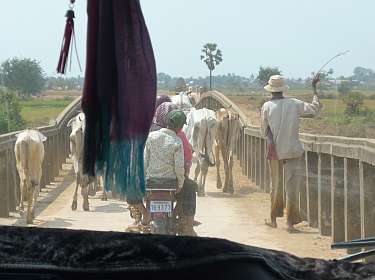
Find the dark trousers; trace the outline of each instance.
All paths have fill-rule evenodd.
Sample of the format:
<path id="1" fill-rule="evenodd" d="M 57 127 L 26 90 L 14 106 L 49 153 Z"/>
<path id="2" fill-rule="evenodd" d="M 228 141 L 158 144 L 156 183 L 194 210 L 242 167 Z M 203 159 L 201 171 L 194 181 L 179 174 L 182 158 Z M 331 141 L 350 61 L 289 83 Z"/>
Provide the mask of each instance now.
<path id="1" fill-rule="evenodd" d="M 176 196 L 177 200 L 180 205 L 180 214 L 183 216 L 194 216 L 196 212 L 196 194 L 198 187 L 197 183 L 194 181 L 188 178 L 186 178 L 182 189 Z"/>

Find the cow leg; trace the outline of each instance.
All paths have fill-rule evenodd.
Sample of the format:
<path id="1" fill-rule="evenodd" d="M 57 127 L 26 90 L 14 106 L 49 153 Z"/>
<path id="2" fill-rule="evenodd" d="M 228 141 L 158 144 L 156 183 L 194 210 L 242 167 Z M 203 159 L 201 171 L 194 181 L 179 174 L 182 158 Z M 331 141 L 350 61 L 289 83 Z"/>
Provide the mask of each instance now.
<path id="1" fill-rule="evenodd" d="M 27 187 L 26 180 L 20 180 L 20 184 L 21 194 L 20 198 L 19 211 L 22 212 L 24 211 L 24 205 L 25 195 L 27 195 Z"/>
<path id="2" fill-rule="evenodd" d="M 217 172 L 217 189 L 221 189 L 222 187 L 222 183 L 220 173 L 220 148 L 219 144 L 216 144 L 215 149 L 216 166 Z"/>
<path id="3" fill-rule="evenodd" d="M 197 182 L 198 177 L 200 173 L 201 169 L 199 160 L 198 159 L 195 170 L 194 181 Z"/>
<path id="4" fill-rule="evenodd" d="M 205 193 L 205 188 L 206 180 L 208 172 L 209 165 L 208 162 L 205 161 L 204 163 L 204 167 L 202 171 L 203 183 L 202 181 L 203 185 L 203 189 Z"/>
<path id="5" fill-rule="evenodd" d="M 228 192 L 232 194 L 234 193 L 233 175 L 233 163 L 234 165 L 233 158 L 233 157 L 232 154 L 229 158 L 228 171 L 229 180 L 228 185 Z"/>
<path id="6" fill-rule="evenodd" d="M 40 192 L 40 187 L 39 183 L 34 185 L 33 186 L 32 190 L 33 192 L 32 205 L 32 209 L 31 213 L 33 220 L 35 217 L 35 209 L 37 202 L 38 197 Z"/>
<path id="7" fill-rule="evenodd" d="M 97 184 L 97 180 L 95 177 L 95 180 L 91 183 L 89 184 L 88 189 L 88 194 L 91 196 L 95 196 L 96 194 Z"/>
<path id="8" fill-rule="evenodd" d="M 99 180 L 99 188 L 100 188 L 104 189 L 102 191 L 102 195 L 101 199 L 102 201 L 106 201 L 108 200 L 107 195 L 107 193 L 105 189 L 104 184 L 103 177 L 100 177 Z"/>
<path id="9" fill-rule="evenodd" d="M 34 189 L 34 184 L 31 182 L 27 182 L 27 203 L 28 201 L 27 210 L 26 223 L 29 224 L 33 224 L 33 216 L 32 209 Z"/>
<path id="10" fill-rule="evenodd" d="M 76 186 L 75 191 L 73 196 L 73 200 L 72 203 L 71 208 L 73 211 L 77 210 L 77 195 L 79 184 L 79 176 L 77 173 L 76 178 Z"/>
<path id="11" fill-rule="evenodd" d="M 205 161 L 207 160 L 202 160 L 201 165 L 200 163 L 201 169 L 200 167 L 201 171 L 199 176 L 198 191 L 198 196 L 205 196 L 205 183 L 208 171 L 208 163 Z"/>
<path id="12" fill-rule="evenodd" d="M 107 201 L 108 200 L 107 195 L 107 194 L 104 188 L 103 189 L 102 196 L 101 200 L 103 201 Z"/>
<path id="13" fill-rule="evenodd" d="M 81 190 L 81 194 L 83 198 L 83 210 L 85 211 L 89 211 L 89 202 L 88 198 L 89 194 L 88 188 L 88 184 L 84 184 L 86 183 L 82 184 Z"/>
<path id="14" fill-rule="evenodd" d="M 225 177 L 224 181 L 224 185 L 223 192 L 228 193 L 229 193 L 229 171 L 228 160 L 228 156 L 227 152 L 224 147 L 222 147 L 222 151 L 224 166 Z"/>

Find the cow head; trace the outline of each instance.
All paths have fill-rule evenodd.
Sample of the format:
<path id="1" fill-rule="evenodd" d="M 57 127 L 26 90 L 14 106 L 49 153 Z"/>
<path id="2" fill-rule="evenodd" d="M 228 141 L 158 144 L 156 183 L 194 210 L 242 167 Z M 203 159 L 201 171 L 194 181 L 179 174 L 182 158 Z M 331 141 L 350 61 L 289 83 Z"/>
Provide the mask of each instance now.
<path id="1" fill-rule="evenodd" d="M 171 102 L 178 106 L 178 109 L 183 111 L 186 112 L 190 111 L 192 107 L 193 107 L 189 97 L 186 92 L 182 92 L 178 94 L 180 95 L 173 96 L 171 99 L 173 101 Z"/>
<path id="2" fill-rule="evenodd" d="M 82 112 L 68 122 L 67 127 L 71 127 L 70 140 L 70 144 L 71 156 L 78 161 L 81 157 L 81 155 L 83 151 L 83 146 L 85 127 L 85 116 Z"/>

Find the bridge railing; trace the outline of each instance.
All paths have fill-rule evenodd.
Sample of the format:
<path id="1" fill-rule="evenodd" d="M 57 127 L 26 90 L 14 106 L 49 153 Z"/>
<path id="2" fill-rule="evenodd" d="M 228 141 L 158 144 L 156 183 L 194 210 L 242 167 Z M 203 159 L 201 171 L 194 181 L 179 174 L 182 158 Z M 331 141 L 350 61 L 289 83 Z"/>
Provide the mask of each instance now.
<path id="1" fill-rule="evenodd" d="M 305 152 L 304 156 L 305 162 L 303 175 L 304 183 L 299 195 L 299 207 L 302 217 L 312 227 L 318 228 L 321 235 L 331 235 L 334 242 L 375 236 L 375 140 L 371 139 L 351 138 L 335 136 L 314 135 L 301 133 L 300 138 L 303 144 Z M 270 192 L 270 172 L 268 164 L 265 158 L 266 140 L 261 136 L 259 127 L 251 126 L 249 121 L 237 106 L 225 96 L 218 92 L 208 92 L 203 95 L 197 105 L 198 109 L 204 107 L 215 110 L 225 107 L 239 113 L 241 122 L 243 126 L 236 148 L 236 155 L 242 169 L 242 173 L 246 176 L 262 191 Z"/>
<path id="2" fill-rule="evenodd" d="M 45 155 L 42 168 L 43 170 L 41 182 L 41 188 L 53 181 L 55 177 L 59 175 L 59 171 L 69 154 L 69 140 L 70 130 L 67 126 L 68 121 L 78 113 L 80 106 L 81 98 L 77 98 L 58 116 L 54 124 L 36 128 L 48 138 L 44 143 Z M 14 151 L 14 146 L 16 139 L 16 135 L 20 131 L 0 135 L 0 217 L 8 217 L 10 212 L 15 211 L 20 197 L 19 182 L 19 177 L 16 168 L 16 163 Z"/>

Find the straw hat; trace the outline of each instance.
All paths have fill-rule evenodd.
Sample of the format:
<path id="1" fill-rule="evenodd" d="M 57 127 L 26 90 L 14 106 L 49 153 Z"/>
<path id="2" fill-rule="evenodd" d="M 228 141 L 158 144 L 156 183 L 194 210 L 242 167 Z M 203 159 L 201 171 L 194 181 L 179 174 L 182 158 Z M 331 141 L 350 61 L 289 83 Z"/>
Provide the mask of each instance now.
<path id="1" fill-rule="evenodd" d="M 283 77 L 280 75 L 274 75 L 272 76 L 271 76 L 268 83 L 264 88 L 266 91 L 271 92 L 283 92 L 287 90 L 288 90 L 288 86 L 285 85 Z"/>

